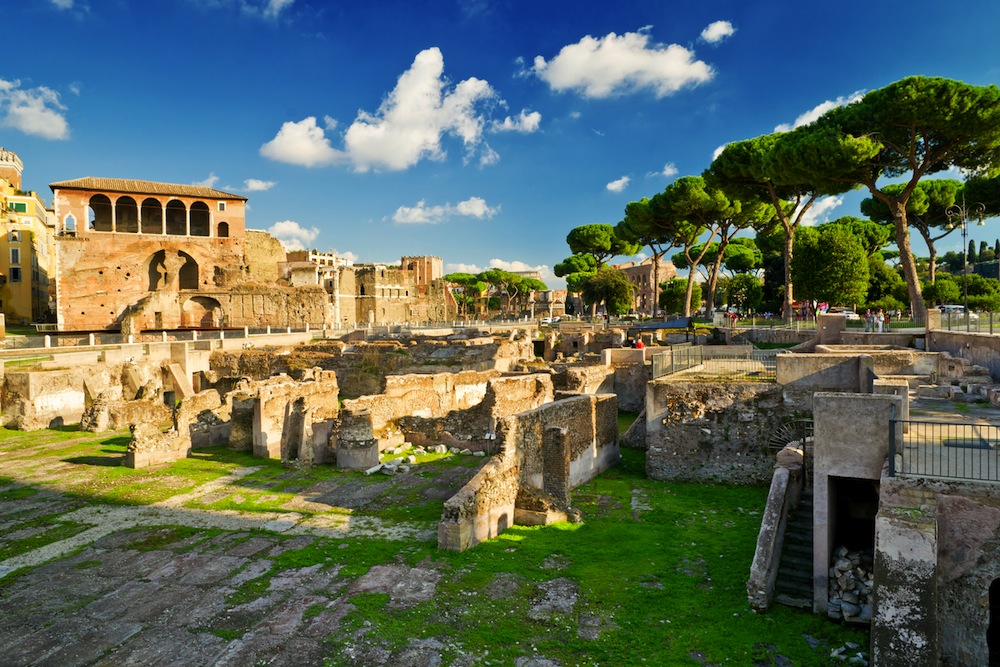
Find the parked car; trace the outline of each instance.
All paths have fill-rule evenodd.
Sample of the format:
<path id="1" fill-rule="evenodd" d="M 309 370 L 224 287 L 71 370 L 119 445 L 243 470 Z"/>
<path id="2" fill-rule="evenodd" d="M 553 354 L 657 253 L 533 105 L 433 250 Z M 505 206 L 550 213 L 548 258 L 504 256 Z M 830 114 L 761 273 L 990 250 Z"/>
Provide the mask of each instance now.
<path id="1" fill-rule="evenodd" d="M 541 319 L 541 324 L 545 325 L 549 325 L 557 323 L 562 319 L 559 317 L 545 317 Z"/>
<path id="2" fill-rule="evenodd" d="M 944 317 L 950 316 L 953 320 L 960 319 L 964 321 L 965 317 L 965 308 L 961 305 L 943 305 L 939 307 Z M 976 321 L 980 318 L 977 313 L 973 311 L 969 311 L 968 318 L 971 321 Z"/>
<path id="3" fill-rule="evenodd" d="M 861 316 L 851 309 L 835 307 L 829 309 L 828 313 L 840 314 L 844 314 L 847 320 L 860 320 Z"/>

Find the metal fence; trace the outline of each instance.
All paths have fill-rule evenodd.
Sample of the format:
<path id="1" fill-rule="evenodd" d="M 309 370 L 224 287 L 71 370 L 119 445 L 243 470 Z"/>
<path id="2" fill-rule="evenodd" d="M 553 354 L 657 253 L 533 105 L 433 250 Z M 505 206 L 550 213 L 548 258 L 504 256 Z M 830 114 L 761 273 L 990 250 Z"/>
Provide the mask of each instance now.
<path id="1" fill-rule="evenodd" d="M 653 379 L 671 375 L 681 375 L 686 379 L 713 381 L 733 380 L 774 382 L 776 378 L 776 357 L 779 350 L 763 350 L 748 346 L 687 346 L 677 345 L 664 352 L 652 354 Z"/>
<path id="2" fill-rule="evenodd" d="M 889 425 L 889 475 L 942 478 L 981 481 L 1000 481 L 1000 427 L 988 424 L 920 421 L 890 419 Z"/>

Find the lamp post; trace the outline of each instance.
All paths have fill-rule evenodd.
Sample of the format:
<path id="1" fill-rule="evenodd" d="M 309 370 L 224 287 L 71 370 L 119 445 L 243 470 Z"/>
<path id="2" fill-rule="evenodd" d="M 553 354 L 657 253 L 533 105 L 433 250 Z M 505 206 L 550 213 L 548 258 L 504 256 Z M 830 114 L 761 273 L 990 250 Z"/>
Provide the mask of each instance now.
<path id="1" fill-rule="evenodd" d="M 953 230 L 957 224 L 961 226 L 963 242 L 963 290 L 964 298 L 963 307 L 966 323 L 966 330 L 969 331 L 970 327 L 968 304 L 968 244 L 967 240 L 969 220 L 973 218 L 977 219 L 977 226 L 984 226 L 985 207 L 982 203 L 966 204 L 964 192 L 961 205 L 956 204 L 949 207 L 945 211 L 948 221 L 946 229 Z"/>

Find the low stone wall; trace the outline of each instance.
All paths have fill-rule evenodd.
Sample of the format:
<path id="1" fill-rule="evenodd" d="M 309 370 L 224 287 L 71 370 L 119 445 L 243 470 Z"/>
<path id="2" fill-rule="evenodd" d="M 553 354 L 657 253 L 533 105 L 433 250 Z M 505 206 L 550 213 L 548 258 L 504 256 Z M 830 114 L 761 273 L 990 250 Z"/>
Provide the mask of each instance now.
<path id="1" fill-rule="evenodd" d="M 649 477 L 660 480 L 764 484 L 771 478 L 774 458 L 767 446 L 770 435 L 788 418 L 796 414 L 796 404 L 786 402 L 782 387 L 767 383 L 713 382 L 678 382 L 662 379 L 648 383 L 646 401 L 646 472 Z"/>
<path id="2" fill-rule="evenodd" d="M 776 356 L 776 380 L 778 384 L 790 390 L 814 392 L 819 391 L 858 391 L 861 387 L 861 366 L 858 353 L 822 354 L 783 353 Z"/>
<path id="3" fill-rule="evenodd" d="M 927 344 L 928 350 L 938 352 L 946 352 L 955 357 L 959 357 L 973 364 L 986 367 L 993 379 L 1000 378 L 1000 336 L 993 336 L 985 334 L 935 330 L 927 333 Z"/>
<path id="4" fill-rule="evenodd" d="M 438 531 L 439 548 L 451 550 L 464 550 L 501 533 L 515 521 L 515 507 L 520 490 L 531 487 L 521 494 L 531 506 L 525 514 L 534 523 L 542 505 L 568 510 L 569 491 L 604 471 L 618 460 L 617 407 L 615 396 L 597 396 L 576 396 L 503 418 L 498 430 L 501 452 L 492 458 L 466 486 L 445 503 Z"/>

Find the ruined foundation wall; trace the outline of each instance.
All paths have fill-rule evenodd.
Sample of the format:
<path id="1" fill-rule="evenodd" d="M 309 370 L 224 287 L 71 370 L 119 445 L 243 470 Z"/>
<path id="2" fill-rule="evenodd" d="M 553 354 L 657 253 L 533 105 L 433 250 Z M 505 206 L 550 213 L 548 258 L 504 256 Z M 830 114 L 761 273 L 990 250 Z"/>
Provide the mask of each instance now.
<path id="1" fill-rule="evenodd" d="M 677 382 L 660 380 L 648 383 L 646 399 L 646 472 L 651 478 L 661 480 L 764 484 L 771 479 L 774 459 L 767 447 L 769 436 L 787 419 L 795 416 L 796 410 L 785 403 L 781 386 L 763 383 L 709 382 Z"/>
<path id="2" fill-rule="evenodd" d="M 561 487 L 566 491 L 593 478 L 618 461 L 616 398 L 612 395 L 597 396 L 577 396 L 504 418 L 498 429 L 501 452 L 487 463 L 466 486 L 446 502 L 438 531 L 439 548 L 453 550 L 464 550 L 499 534 L 513 523 L 515 502 L 520 488 L 525 484 L 541 491 Z M 548 457 L 544 448 L 546 431 L 554 428 L 561 429 L 563 436 L 558 444 L 560 451 Z M 545 480 L 545 473 L 561 478 Z M 563 466 L 553 459 L 564 457 Z"/>
<path id="3" fill-rule="evenodd" d="M 991 484 L 895 477 L 884 477 L 881 482 L 879 520 L 876 547 L 876 565 L 882 568 L 876 577 L 876 613 L 873 622 L 873 654 L 883 657 L 885 665 L 924 664 L 985 665 L 989 660 L 986 636 L 990 621 L 990 587 L 1000 576 L 1000 562 L 995 555 L 1000 552 L 1000 492 Z M 901 613 L 911 620 L 902 634 L 895 620 Z M 918 639 L 926 644 L 927 650 L 921 655 L 913 655 Z M 926 658 L 925 662 L 911 660 Z"/>

